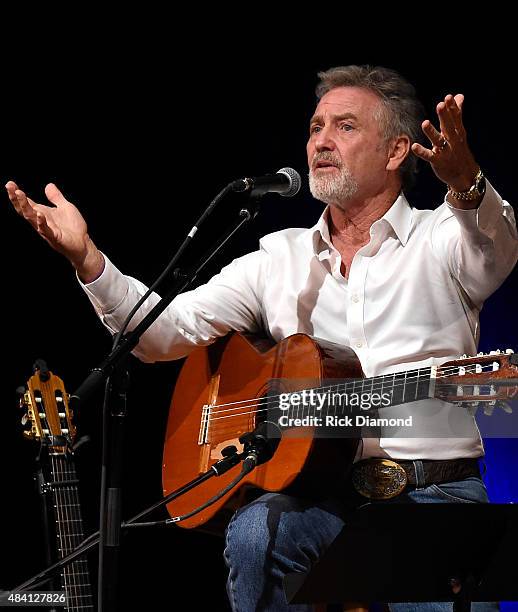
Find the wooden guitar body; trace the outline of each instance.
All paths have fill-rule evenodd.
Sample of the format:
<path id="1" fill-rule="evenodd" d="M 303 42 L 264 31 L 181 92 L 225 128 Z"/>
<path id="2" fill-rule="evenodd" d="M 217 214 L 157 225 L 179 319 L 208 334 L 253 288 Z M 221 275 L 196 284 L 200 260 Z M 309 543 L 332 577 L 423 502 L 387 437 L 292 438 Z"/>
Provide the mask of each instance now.
<path id="1" fill-rule="evenodd" d="M 352 349 L 299 334 L 289 337 L 274 346 L 266 340 L 256 340 L 240 334 L 233 334 L 208 347 L 195 350 L 187 360 L 179 376 L 173 396 L 166 435 L 163 463 L 163 488 L 165 496 L 207 470 L 222 457 L 221 451 L 232 444 L 242 451 L 238 438 L 266 419 L 266 412 L 258 398 L 263 398 L 269 392 L 281 393 L 316 387 L 325 379 L 361 378 L 363 374 L 358 360 Z M 308 428 L 303 436 L 298 427 L 297 437 L 283 436 L 273 458 L 250 473 L 240 484 L 253 486 L 268 491 L 278 491 L 288 488 L 314 496 L 327 496 L 346 476 L 356 452 L 358 439 L 320 439 L 312 437 L 312 428 Z M 168 505 L 170 516 L 179 516 L 194 509 L 216 494 L 239 473 L 240 466 L 236 466 L 223 476 L 211 479 Z M 235 494 L 231 492 L 215 504 L 179 525 L 190 528 L 199 526 L 212 516 Z"/>

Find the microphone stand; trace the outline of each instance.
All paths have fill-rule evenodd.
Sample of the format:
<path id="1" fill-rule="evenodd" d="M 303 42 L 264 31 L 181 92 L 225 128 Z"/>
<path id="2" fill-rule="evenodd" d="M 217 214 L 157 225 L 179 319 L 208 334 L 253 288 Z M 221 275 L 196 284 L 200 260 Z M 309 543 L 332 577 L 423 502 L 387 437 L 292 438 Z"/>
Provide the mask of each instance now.
<path id="1" fill-rule="evenodd" d="M 136 347 L 141 336 L 167 307 L 175 297 L 185 290 L 196 278 L 199 273 L 232 236 L 259 213 L 259 200 L 255 198 L 242 207 L 235 222 L 221 235 L 215 246 L 203 255 L 199 263 L 187 271 L 175 268 L 175 276 L 177 281 L 172 288 L 151 310 L 130 333 L 123 336 L 107 357 L 99 366 L 94 368 L 71 397 L 74 408 L 87 400 L 103 381 L 106 381 L 106 394 L 103 409 L 103 451 L 99 563 L 98 586 L 98 612 L 115 610 L 120 560 L 121 500 L 123 426 L 126 413 L 126 392 L 128 385 L 128 372 L 121 373 L 121 365 L 130 352 Z M 110 377 L 115 371 L 123 383 L 118 385 Z M 109 397 L 115 397 L 116 400 L 108 411 Z"/>

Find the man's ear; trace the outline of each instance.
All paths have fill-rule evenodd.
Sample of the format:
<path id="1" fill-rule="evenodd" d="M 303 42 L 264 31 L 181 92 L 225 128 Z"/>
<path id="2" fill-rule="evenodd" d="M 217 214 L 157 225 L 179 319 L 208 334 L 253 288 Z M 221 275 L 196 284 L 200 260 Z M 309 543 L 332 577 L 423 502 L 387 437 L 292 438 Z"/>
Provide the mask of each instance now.
<path id="1" fill-rule="evenodd" d="M 399 168 L 410 151 L 410 138 L 406 135 L 401 135 L 391 141 L 388 152 L 389 156 L 387 161 L 386 170 L 394 171 Z"/>

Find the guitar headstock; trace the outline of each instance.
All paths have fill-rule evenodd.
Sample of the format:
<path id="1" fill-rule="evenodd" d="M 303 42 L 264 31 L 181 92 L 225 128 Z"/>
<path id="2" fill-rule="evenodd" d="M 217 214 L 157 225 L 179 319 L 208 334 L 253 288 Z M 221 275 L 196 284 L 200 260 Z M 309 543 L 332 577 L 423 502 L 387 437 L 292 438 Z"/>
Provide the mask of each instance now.
<path id="1" fill-rule="evenodd" d="M 47 369 L 43 362 L 39 361 L 36 366 L 34 375 L 28 380 L 26 389 L 20 398 L 20 407 L 26 411 L 22 419 L 22 423 L 26 429 L 23 433 L 27 439 L 42 441 L 55 453 L 65 453 L 75 438 L 76 431 L 72 421 L 72 413 L 68 405 L 69 396 L 65 389 L 63 381 Z"/>
<path id="2" fill-rule="evenodd" d="M 479 353 L 475 356 L 469 357 L 464 355 L 459 359 L 445 363 L 436 368 L 436 379 L 435 396 L 448 402 L 455 403 L 488 404 L 495 405 L 497 401 L 511 400 L 518 392 L 518 354 L 510 349 L 504 351 L 498 350 L 487 353 Z"/>

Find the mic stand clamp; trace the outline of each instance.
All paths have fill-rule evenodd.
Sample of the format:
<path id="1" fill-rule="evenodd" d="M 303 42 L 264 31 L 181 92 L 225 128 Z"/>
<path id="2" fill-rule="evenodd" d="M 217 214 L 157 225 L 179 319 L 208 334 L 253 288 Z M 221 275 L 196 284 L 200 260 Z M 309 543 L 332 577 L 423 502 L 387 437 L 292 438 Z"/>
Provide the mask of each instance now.
<path id="1" fill-rule="evenodd" d="M 250 465 L 250 471 L 257 466 L 271 459 L 277 448 L 280 442 L 281 436 L 281 431 L 278 425 L 269 421 L 263 421 L 252 431 L 244 434 L 238 439 L 244 446 L 243 454 L 246 456 L 244 460 L 244 465 Z"/>

